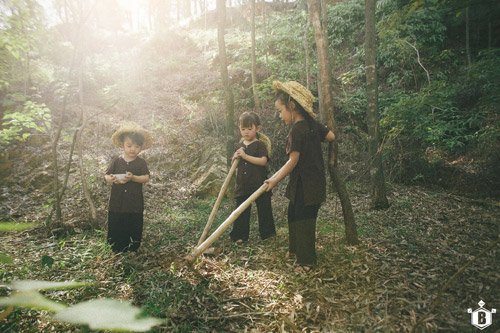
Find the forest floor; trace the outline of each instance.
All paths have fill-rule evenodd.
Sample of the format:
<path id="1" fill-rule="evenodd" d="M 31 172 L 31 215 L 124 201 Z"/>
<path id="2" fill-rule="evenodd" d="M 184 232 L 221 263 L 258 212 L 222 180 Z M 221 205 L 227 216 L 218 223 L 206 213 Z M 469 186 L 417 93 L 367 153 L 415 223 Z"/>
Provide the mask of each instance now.
<path id="1" fill-rule="evenodd" d="M 317 228 L 318 265 L 309 273 L 294 273 L 292 262 L 285 258 L 288 247 L 284 183 L 274 190 L 273 205 L 278 237 L 264 241 L 259 240 L 253 210 L 250 242 L 241 246 L 230 243 L 227 233 L 215 242 L 215 254 L 203 256 L 190 265 L 181 260 L 195 247 L 216 198 L 195 197 L 191 184 L 192 160 L 204 145 L 224 145 L 221 139 L 204 137 L 203 130 L 208 124 L 202 107 L 193 102 L 192 95 L 208 95 L 213 86 L 218 84 L 217 77 L 198 53 L 192 50 L 172 60 L 190 59 L 182 68 L 188 73 L 181 75 L 166 71 L 146 88 L 133 87 L 134 94 L 127 111 L 113 111 L 91 123 L 94 129 L 87 134 L 86 166 L 92 193 L 97 206 L 99 227 L 92 227 L 88 221 L 88 209 L 81 193 L 78 177 L 72 173 L 63 208 L 66 229 L 56 234 L 47 233 L 44 221 L 48 211 L 48 193 L 34 186 L 34 170 L 25 170 L 25 160 L 33 157 L 36 148 L 26 146 L 14 162 L 12 176 L 2 181 L 2 218 L 23 222 L 38 221 L 41 227 L 28 231 L 0 236 L 0 251 L 14 257 L 14 264 L 0 266 L 0 280 L 31 279 L 58 281 L 73 280 L 91 282 L 92 286 L 73 290 L 45 293 L 52 299 L 70 304 L 94 298 L 109 297 L 128 300 L 144 309 L 146 314 L 165 319 L 154 331 L 165 332 L 473 332 L 467 308 L 477 309 L 480 299 L 486 303 L 485 308 L 499 307 L 500 293 L 499 227 L 500 203 L 495 199 L 473 199 L 440 190 L 388 183 L 390 207 L 385 210 L 371 210 L 367 183 L 354 180 L 347 183 L 358 227 L 360 246 L 345 245 L 341 207 L 336 194 L 330 191 L 320 211 Z M 137 253 L 114 254 L 105 241 L 106 206 L 109 189 L 102 180 L 102 175 L 111 156 L 117 153 L 107 140 L 117 122 L 132 116 L 134 120 L 155 131 L 156 146 L 144 153 L 154 177 L 145 188 L 146 207 L 143 245 Z M 17 310 L 0 323 L 0 332 L 57 332 L 82 330 L 55 322 L 43 311 Z M 234 208 L 233 200 L 224 200 L 219 213 L 219 224 Z M 493 317 L 493 326 L 487 330 L 493 332 L 500 330 L 500 319 Z M 49 167 L 38 160 L 38 173 Z M 0 289 L 1 296 L 8 292 Z"/>

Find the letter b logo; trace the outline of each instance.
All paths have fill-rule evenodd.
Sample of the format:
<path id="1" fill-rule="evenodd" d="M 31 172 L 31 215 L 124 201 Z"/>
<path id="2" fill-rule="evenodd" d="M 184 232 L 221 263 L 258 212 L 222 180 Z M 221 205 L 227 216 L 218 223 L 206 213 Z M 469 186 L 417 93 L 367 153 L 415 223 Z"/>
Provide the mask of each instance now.
<path id="1" fill-rule="evenodd" d="M 478 325 L 485 325 L 487 322 L 487 313 L 484 311 L 478 311 L 477 314 L 478 315 L 477 322 Z"/>
<path id="2" fill-rule="evenodd" d="M 492 324 L 492 314 L 496 313 L 496 309 L 493 308 L 491 311 L 483 307 L 485 304 L 482 300 L 477 304 L 481 307 L 473 311 L 472 308 L 467 309 L 467 312 L 471 314 L 471 324 L 476 327 L 482 330 Z"/>

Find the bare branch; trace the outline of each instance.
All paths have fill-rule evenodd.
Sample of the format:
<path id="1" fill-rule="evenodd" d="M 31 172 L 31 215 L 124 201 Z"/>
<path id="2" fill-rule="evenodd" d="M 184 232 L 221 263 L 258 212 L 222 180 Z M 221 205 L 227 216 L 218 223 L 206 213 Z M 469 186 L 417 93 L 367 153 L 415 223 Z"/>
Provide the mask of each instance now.
<path id="1" fill-rule="evenodd" d="M 423 65 L 421 61 L 418 49 L 412 44 L 405 40 L 403 41 L 406 43 L 414 49 L 417 55 L 417 61 L 420 66 L 426 73 L 428 84 L 430 84 L 430 75 L 428 71 Z"/>

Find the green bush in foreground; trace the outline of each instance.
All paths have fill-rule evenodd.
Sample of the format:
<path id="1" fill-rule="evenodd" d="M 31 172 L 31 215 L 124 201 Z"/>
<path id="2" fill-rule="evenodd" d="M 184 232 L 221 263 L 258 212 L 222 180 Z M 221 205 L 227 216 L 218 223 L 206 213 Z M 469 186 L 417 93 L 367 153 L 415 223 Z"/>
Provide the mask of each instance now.
<path id="1" fill-rule="evenodd" d="M 53 301 L 41 294 L 40 291 L 61 290 L 83 287 L 89 285 L 88 283 L 72 281 L 60 282 L 33 280 L 13 281 L 9 284 L 0 286 L 12 290 L 9 296 L 0 298 L 0 307 L 6 308 L 0 315 L 0 320 L 4 319 L 12 312 L 15 307 L 46 311 L 52 314 L 54 320 L 77 325 L 82 325 L 94 330 L 127 331 L 141 332 L 148 331 L 153 327 L 162 323 L 162 320 L 150 317 L 141 317 L 141 310 L 127 302 L 106 298 L 90 300 L 72 305 L 68 305 Z M 33 228 L 34 224 L 0 223 L 0 232 L 27 230 Z M 13 259 L 0 253 L 0 263 L 12 263 Z"/>

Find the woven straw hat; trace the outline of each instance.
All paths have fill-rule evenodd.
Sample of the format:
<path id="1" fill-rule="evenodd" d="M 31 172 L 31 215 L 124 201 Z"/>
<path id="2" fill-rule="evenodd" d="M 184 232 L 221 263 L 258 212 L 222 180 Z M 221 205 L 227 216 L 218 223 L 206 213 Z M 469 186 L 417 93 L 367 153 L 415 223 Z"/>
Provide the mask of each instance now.
<path id="1" fill-rule="evenodd" d="M 272 146 L 270 138 L 266 135 L 260 132 L 258 132 L 257 135 L 257 139 L 263 143 L 267 150 L 269 158 L 271 156 L 272 152 Z M 242 137 L 240 140 L 240 143 L 244 141 L 244 140 Z"/>
<path id="2" fill-rule="evenodd" d="M 258 140 L 262 142 L 265 146 L 268 152 L 269 157 L 271 156 L 272 152 L 272 146 L 270 138 L 266 135 L 262 133 L 259 132 L 258 135 Z"/>
<path id="3" fill-rule="evenodd" d="M 312 93 L 305 87 L 299 83 L 295 81 L 282 82 L 278 81 L 273 81 L 273 88 L 276 90 L 280 90 L 286 93 L 291 96 L 294 100 L 298 102 L 311 117 L 315 117 L 313 110 L 313 103 L 315 99 Z"/>
<path id="4" fill-rule="evenodd" d="M 144 138 L 144 142 L 141 149 L 146 149 L 151 147 L 153 142 L 152 136 L 151 132 L 146 130 L 137 124 L 133 122 L 125 122 L 120 126 L 112 136 L 111 139 L 113 143 L 116 147 L 122 147 L 123 143 L 122 141 L 123 137 L 122 136 L 126 134 L 136 133 L 140 135 Z"/>

